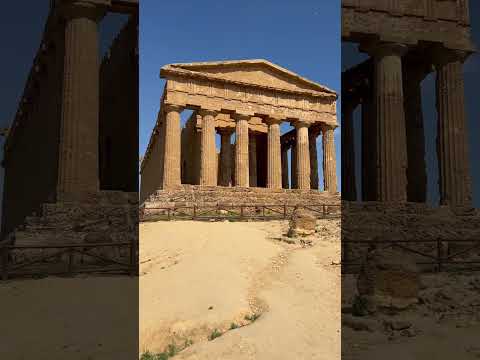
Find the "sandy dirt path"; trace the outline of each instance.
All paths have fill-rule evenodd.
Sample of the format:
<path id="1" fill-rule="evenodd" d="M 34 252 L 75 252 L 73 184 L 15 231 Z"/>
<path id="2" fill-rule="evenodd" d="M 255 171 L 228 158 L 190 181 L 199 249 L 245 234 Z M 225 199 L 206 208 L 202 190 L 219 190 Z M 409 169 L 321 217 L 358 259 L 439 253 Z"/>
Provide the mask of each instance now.
<path id="1" fill-rule="evenodd" d="M 286 229 L 286 222 L 250 223 L 210 223 L 188 222 L 142 224 L 140 232 L 142 269 L 147 273 L 140 278 L 140 316 L 141 350 L 161 351 L 172 341 L 180 343 L 187 338 L 195 343 L 179 354 L 177 359 L 340 359 L 340 280 L 339 267 L 331 264 L 338 261 L 340 253 L 338 221 L 319 222 L 319 228 L 323 229 L 314 246 L 303 248 L 297 244 L 288 244 L 276 240 Z M 167 285 L 174 303 L 160 295 L 161 284 Z M 206 340 L 213 329 L 217 329 L 224 334 L 212 341 Z M 258 320 L 251 323 L 245 320 L 245 314 L 260 313 Z M 153 239 L 161 236 L 167 240 L 161 248 Z M 239 325 L 247 325 L 234 330 L 228 330 L 232 322 Z"/>

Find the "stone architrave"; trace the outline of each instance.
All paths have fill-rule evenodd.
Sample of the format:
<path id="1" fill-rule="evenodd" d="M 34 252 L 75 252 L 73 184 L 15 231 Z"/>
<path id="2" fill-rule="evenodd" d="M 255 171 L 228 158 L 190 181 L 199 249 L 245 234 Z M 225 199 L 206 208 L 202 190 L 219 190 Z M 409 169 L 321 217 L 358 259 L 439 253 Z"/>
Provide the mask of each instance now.
<path id="1" fill-rule="evenodd" d="M 217 185 L 216 170 L 216 157 L 215 134 L 215 112 L 203 109 L 199 112 L 202 117 L 202 124 L 201 143 L 200 152 L 201 156 L 200 173 L 200 185 L 209 186 L 213 186 Z"/>
<path id="2" fill-rule="evenodd" d="M 324 186 L 324 190 L 331 193 L 337 193 L 336 159 L 335 154 L 334 131 L 334 127 L 324 127 L 322 133 L 323 131 L 322 141 L 323 139 L 323 164 Z"/>
<path id="3" fill-rule="evenodd" d="M 436 86 L 437 97 L 438 129 L 437 144 L 439 163 L 440 204 L 445 205 L 471 205 L 471 182 L 469 170 L 467 140 L 466 135 L 464 90 L 463 68 L 463 62 L 467 54 L 461 51 L 441 50 L 436 52 L 437 79 Z"/>
<path id="4" fill-rule="evenodd" d="M 280 138 L 280 126 L 281 120 L 270 118 L 266 120 L 268 125 L 268 136 L 267 159 L 267 188 L 278 189 L 282 188 L 282 158 Z"/>
<path id="5" fill-rule="evenodd" d="M 218 178 L 218 182 L 220 186 L 232 186 L 232 154 L 231 137 L 233 130 L 229 128 L 225 128 L 223 129 L 219 129 L 218 131 L 221 137 L 220 160 L 220 172 Z"/>
<path id="6" fill-rule="evenodd" d="M 164 143 L 164 150 L 163 175 L 162 188 L 166 189 L 178 186 L 181 184 L 180 173 L 180 155 L 181 151 L 180 134 L 180 113 L 183 109 L 179 106 L 173 105 L 167 105 L 166 110 L 164 136 L 165 136 Z"/>
<path id="7" fill-rule="evenodd" d="M 296 135 L 296 157 L 297 171 L 296 175 L 297 179 L 297 184 L 298 188 L 303 190 L 310 189 L 310 154 L 309 141 L 308 128 L 309 124 L 300 121 L 293 124 L 295 125 L 297 134 Z"/>
<path id="8" fill-rule="evenodd" d="M 249 116 L 241 114 L 235 114 L 236 126 L 236 137 L 235 160 L 235 176 L 236 186 L 243 187 L 249 187 L 249 131 L 248 124 Z"/>
<path id="9" fill-rule="evenodd" d="M 104 15 L 104 10 L 92 4 L 76 2 L 63 5 L 61 9 L 66 20 L 65 25 L 65 52 L 61 128 L 59 155 L 58 200 L 73 200 L 82 201 L 99 191 L 98 139 L 99 117 L 99 55 L 98 22 Z"/>

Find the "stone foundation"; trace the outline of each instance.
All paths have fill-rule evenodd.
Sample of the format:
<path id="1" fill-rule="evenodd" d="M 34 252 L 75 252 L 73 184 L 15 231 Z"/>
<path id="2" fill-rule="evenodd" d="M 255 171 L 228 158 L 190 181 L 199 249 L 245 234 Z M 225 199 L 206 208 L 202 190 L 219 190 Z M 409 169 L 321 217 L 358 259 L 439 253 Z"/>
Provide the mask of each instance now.
<path id="1" fill-rule="evenodd" d="M 312 190 L 288 189 L 250 188 L 188 185 L 182 185 L 175 189 L 165 190 L 159 190 L 152 194 L 146 201 L 141 204 L 141 211 L 152 213 L 155 208 L 194 207 L 194 205 L 200 207 L 221 206 L 258 205 L 287 205 L 291 206 L 300 205 L 340 205 L 340 197 L 338 193 L 334 194 Z"/>
<path id="2" fill-rule="evenodd" d="M 86 238 L 90 234 L 104 234 L 103 239 L 107 239 L 111 242 L 122 242 L 129 241 L 138 236 L 137 228 L 138 220 L 138 206 L 137 193 L 128 193 L 113 191 L 103 191 L 98 193 L 94 202 L 86 203 L 62 202 L 43 204 L 41 214 L 34 214 L 26 218 L 23 225 L 16 228 L 14 232 L 6 238 L 16 246 L 79 244 L 92 241 Z"/>

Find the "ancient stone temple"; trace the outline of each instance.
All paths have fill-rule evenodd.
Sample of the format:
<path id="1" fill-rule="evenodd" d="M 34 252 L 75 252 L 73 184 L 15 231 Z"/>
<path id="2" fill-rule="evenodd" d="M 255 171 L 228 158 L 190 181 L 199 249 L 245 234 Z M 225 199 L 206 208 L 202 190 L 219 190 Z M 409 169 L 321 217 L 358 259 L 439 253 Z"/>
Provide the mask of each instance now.
<path id="1" fill-rule="evenodd" d="M 17 112 L 6 137 L 4 161 L 5 177 L 2 219 L 2 236 L 13 235 L 17 244 L 39 241 L 77 241 L 96 227 L 119 223 L 118 232 L 125 231 L 125 224 L 135 225 L 138 182 L 136 172 L 138 154 L 138 0 L 89 0 L 75 1 L 51 1 L 50 10 L 39 49 L 36 54 Z M 108 12 L 129 14 L 129 19 L 112 44 L 110 50 L 104 58 L 100 60 L 99 45 L 99 23 Z"/>
<path id="2" fill-rule="evenodd" d="M 436 72 L 436 98 L 438 118 L 438 135 L 437 139 L 440 201 L 441 205 L 471 205 L 471 190 L 465 119 L 463 77 L 462 64 L 474 50 L 470 32 L 468 0 L 370 1 L 342 0 L 342 40 L 359 44 L 359 50 L 368 55 L 369 59 L 342 73 L 342 198 L 346 200 L 362 199 L 368 201 L 397 202 L 426 202 L 427 180 L 424 145 L 425 141 L 420 84 L 429 73 Z M 362 187 L 357 195 L 355 187 L 355 159 L 353 113 L 357 106 L 361 107 L 361 165 Z"/>
<path id="3" fill-rule="evenodd" d="M 336 127 L 336 93 L 329 89 L 265 60 L 231 61 L 173 64 L 162 67 L 160 74 L 166 81 L 156 124 L 141 165 L 141 203 L 151 201 L 164 193 L 164 200 L 183 197 L 182 192 L 193 190 L 199 199 L 202 188 L 210 187 L 210 196 L 217 189 L 217 200 L 225 199 L 227 192 L 243 189 L 243 201 L 254 201 L 252 193 L 289 194 L 292 200 L 302 201 L 290 188 L 305 193 L 304 201 L 314 201 L 319 192 L 317 148 L 317 138 L 321 135 L 323 147 L 324 196 L 334 196 L 337 190 L 335 147 L 333 134 Z M 194 110 L 182 129 L 180 114 L 185 109 Z M 282 123 L 289 123 L 294 129 L 282 135 L 280 127 Z M 271 196 L 271 200 L 285 201 L 284 196 Z M 217 151 L 217 133 L 219 137 Z"/>

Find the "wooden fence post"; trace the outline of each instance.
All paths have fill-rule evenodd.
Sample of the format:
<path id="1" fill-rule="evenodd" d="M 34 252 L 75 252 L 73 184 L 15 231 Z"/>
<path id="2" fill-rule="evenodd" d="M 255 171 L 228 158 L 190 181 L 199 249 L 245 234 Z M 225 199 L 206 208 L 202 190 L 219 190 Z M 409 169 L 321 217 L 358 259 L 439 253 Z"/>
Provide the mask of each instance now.
<path id="1" fill-rule="evenodd" d="M 287 206 L 288 205 L 284 204 L 283 214 L 284 218 L 284 220 L 287 219 Z"/>
<path id="2" fill-rule="evenodd" d="M 193 220 L 197 219 L 196 218 L 196 206 L 194 203 L 193 208 Z"/>

